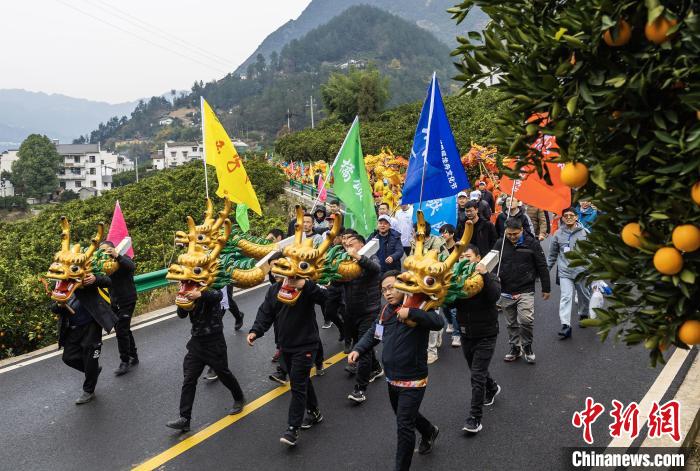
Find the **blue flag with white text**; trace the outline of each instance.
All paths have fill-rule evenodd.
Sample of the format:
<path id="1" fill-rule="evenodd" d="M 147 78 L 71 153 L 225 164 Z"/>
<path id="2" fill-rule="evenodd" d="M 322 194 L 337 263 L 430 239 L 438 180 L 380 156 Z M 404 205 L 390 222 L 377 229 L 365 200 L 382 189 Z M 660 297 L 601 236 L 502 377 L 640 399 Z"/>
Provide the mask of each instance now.
<path id="1" fill-rule="evenodd" d="M 459 192 L 470 187 L 450 126 L 443 103 L 437 79 L 434 74 L 428 90 L 415 133 L 407 171 L 402 192 L 402 204 L 408 204 L 442 198 L 455 195 Z"/>
<path id="2" fill-rule="evenodd" d="M 413 222 L 417 223 L 417 209 L 422 209 L 424 213 L 424 217 L 431 227 L 431 234 L 436 235 L 440 235 L 439 230 L 445 224 L 452 224 L 456 229 L 457 221 L 457 200 L 456 196 L 450 196 L 448 197 L 425 201 L 419 206 L 414 204 L 413 218 Z"/>

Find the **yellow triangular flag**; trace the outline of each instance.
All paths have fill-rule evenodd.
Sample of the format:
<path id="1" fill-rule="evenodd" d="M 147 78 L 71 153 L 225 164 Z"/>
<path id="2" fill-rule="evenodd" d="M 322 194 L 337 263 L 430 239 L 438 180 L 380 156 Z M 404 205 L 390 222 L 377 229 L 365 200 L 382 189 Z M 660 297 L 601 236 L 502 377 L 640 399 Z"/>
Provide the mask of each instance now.
<path id="1" fill-rule="evenodd" d="M 216 168 L 219 186 L 215 194 L 222 198 L 227 197 L 233 202 L 245 204 L 259 215 L 262 215 L 261 208 L 255 192 L 243 166 L 243 162 L 218 118 L 208 103 L 202 97 L 201 101 L 202 109 L 205 160 L 207 164 L 212 165 Z"/>

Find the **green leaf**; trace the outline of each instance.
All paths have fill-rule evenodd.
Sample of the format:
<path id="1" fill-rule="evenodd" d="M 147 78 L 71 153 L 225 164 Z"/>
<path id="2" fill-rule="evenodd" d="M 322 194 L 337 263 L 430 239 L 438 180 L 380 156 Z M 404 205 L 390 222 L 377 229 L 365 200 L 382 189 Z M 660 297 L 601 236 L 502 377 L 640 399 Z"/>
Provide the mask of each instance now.
<path id="1" fill-rule="evenodd" d="M 605 170 L 601 164 L 597 164 L 592 167 L 591 179 L 596 185 L 605 190 L 607 187 L 605 180 Z"/>
<path id="2" fill-rule="evenodd" d="M 661 131 L 654 131 L 654 135 L 660 140 L 665 143 L 674 145 L 678 146 L 679 144 L 678 140 L 674 139 L 669 133 Z"/>
<path id="3" fill-rule="evenodd" d="M 693 272 L 688 269 L 684 269 L 681 273 L 680 275 L 680 279 L 684 282 L 688 284 L 693 285 L 695 284 L 696 276 Z"/>
<path id="4" fill-rule="evenodd" d="M 555 41 L 559 41 L 564 34 L 568 31 L 568 29 L 563 27 L 558 30 L 558 31 L 554 36 Z"/>
<path id="5" fill-rule="evenodd" d="M 595 103 L 586 84 L 585 83 L 581 83 L 580 89 L 580 93 L 584 100 L 591 105 Z"/>
<path id="6" fill-rule="evenodd" d="M 619 88 L 623 86 L 626 82 L 627 78 L 624 76 L 617 76 L 612 78 L 605 81 L 605 84 L 614 86 L 615 88 Z"/>
<path id="7" fill-rule="evenodd" d="M 647 23 L 651 23 L 659 17 L 664 11 L 664 6 L 660 5 L 659 5 L 652 8 L 649 8 L 648 12 Z"/>
<path id="8" fill-rule="evenodd" d="M 649 214 L 649 216 L 651 219 L 660 220 L 667 220 L 671 218 L 667 215 L 667 214 L 659 212 L 653 212 Z"/>
<path id="9" fill-rule="evenodd" d="M 566 107 L 569 114 L 573 116 L 576 110 L 576 107 L 578 99 L 578 95 L 571 97 L 567 102 Z"/>

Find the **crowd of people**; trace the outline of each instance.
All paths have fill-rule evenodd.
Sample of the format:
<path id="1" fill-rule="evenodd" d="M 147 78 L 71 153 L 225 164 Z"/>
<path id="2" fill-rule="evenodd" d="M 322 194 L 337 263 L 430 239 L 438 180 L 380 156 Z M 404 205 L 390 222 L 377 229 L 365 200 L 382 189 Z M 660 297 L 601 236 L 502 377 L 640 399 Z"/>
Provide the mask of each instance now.
<path id="1" fill-rule="evenodd" d="M 272 328 L 276 350 L 272 360 L 276 365 L 270 380 L 291 386 L 291 396 L 286 427 L 279 441 L 295 447 L 302 431 L 324 420 L 311 378 L 313 368 L 322 376 L 324 353 L 316 317 L 316 305 L 323 315 L 322 329 L 336 328 L 348 359 L 347 372 L 356 382 L 346 398 L 359 405 L 368 399 L 368 385 L 384 376 L 397 426 L 396 470 L 409 469 L 419 431 L 418 454 L 430 453 L 440 430 L 419 412 L 428 382 L 428 365 L 437 361 L 444 332 L 449 336 L 451 347 L 461 348 L 471 373 L 472 394 L 462 430 L 473 435 L 481 431 L 484 406 L 493 405 L 502 388 L 489 373 L 499 331 L 499 311 L 504 315 L 509 347 L 502 360 L 512 362 L 522 358 L 532 365 L 536 360 L 533 344 L 536 283 L 540 285 L 542 299 L 549 300 L 551 290 L 550 271 L 556 267 L 555 278 L 560 287 L 559 313 L 562 327 L 557 336 L 564 341 L 572 336 L 572 311 L 576 303 L 579 320 L 588 317 L 591 291 L 583 279 L 583 268 L 571 266 L 566 254 L 588 235 L 597 213 L 591 202 L 582 201 L 577 208 L 567 208 L 557 215 L 526 205 L 512 197 L 496 198 L 480 183 L 477 190 L 457 194 L 456 225 L 444 224 L 424 240 L 423 251 L 434 250 L 444 258 L 454 251 L 468 223 L 474 228 L 471 243 L 461 256 L 474 263 L 485 283 L 477 296 L 440 307 L 439 312 L 404 306 L 404 294 L 394 287 L 405 257 L 416 251 L 414 207 L 402 204 L 394 213 L 385 202 L 377 205 L 377 228 L 366 238 L 351 229 L 343 229 L 332 243 L 340 246 L 361 267 L 361 275 L 352 281 L 321 286 L 309 279 L 282 279 L 269 274 L 270 285 L 246 338 L 251 347 Z M 112 243 L 104 242 L 101 248 L 118 263 L 119 269 L 108 277 L 89 275 L 68 303 L 53 306 L 60 319 L 59 344 L 64 347 L 63 362 L 85 374 L 83 391 L 76 404 L 91 402 L 100 371 L 101 331 L 116 328 L 120 363 L 115 375 L 122 376 L 139 363 L 136 346 L 129 327 L 136 300 L 133 276 L 135 265 L 128 256 L 117 254 Z M 222 290 L 191 290 L 185 295 L 193 305 L 191 311 L 179 307 L 176 314 L 191 321 L 191 334 L 183 364 L 184 375 L 178 417 L 166 426 L 181 431 L 189 431 L 197 382 L 207 366 L 204 381 L 219 380 L 232 393 L 231 415 L 243 412 L 246 401 L 242 388 L 228 366 L 227 347 L 223 332 L 223 317 L 226 309 L 235 317 L 235 330 L 242 329 L 244 316 L 235 303 L 231 285 Z M 333 200 L 304 214 L 302 225 L 303 237 L 321 243 L 337 215 L 343 214 L 339 200 Z M 302 293 L 294 304 L 280 302 L 277 295 L 284 284 Z M 500 253 L 498 267 L 490 271 L 480 259 L 494 249 Z M 98 289 L 110 287 L 111 309 L 105 310 Z M 370 256 L 362 255 L 364 245 L 376 238 L 378 250 Z M 272 242 L 282 241 L 285 231 L 276 228 L 266 236 Z M 296 218 L 291 220 L 285 235 L 294 235 Z M 547 255 L 540 243 L 549 238 Z M 381 359 L 374 348 L 382 343 Z"/>

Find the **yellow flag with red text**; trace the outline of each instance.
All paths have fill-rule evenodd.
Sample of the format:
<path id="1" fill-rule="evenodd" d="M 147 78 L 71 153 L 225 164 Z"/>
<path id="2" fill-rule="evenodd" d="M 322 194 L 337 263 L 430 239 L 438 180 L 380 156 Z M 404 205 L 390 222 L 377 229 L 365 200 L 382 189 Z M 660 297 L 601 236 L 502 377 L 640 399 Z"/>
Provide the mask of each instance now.
<path id="1" fill-rule="evenodd" d="M 233 202 L 245 204 L 259 215 L 262 215 L 261 208 L 256 194 L 243 166 L 243 162 L 218 118 L 208 103 L 202 97 L 202 116 L 203 122 L 202 126 L 204 139 L 205 162 L 215 167 L 219 184 L 216 194 L 222 198 L 227 197 Z"/>

